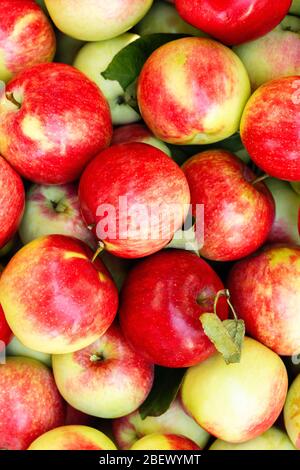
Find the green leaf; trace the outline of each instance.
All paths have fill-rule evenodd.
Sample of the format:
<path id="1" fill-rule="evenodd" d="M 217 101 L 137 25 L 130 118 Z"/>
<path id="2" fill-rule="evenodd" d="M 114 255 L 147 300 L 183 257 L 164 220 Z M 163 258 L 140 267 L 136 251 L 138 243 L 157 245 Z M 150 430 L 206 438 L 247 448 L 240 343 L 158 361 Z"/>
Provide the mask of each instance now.
<path id="1" fill-rule="evenodd" d="M 106 79 L 113 80 L 117 80 L 125 92 L 126 88 L 135 81 L 139 75 L 144 64 L 148 58 L 157 48 L 170 41 L 186 37 L 184 34 L 178 34 L 160 33 L 158 34 L 150 34 L 142 37 L 131 43 L 120 51 L 113 59 L 104 72 L 102 72 L 102 76 Z"/>
<path id="2" fill-rule="evenodd" d="M 218 351 L 223 355 L 224 359 L 227 364 L 240 362 L 241 354 L 241 349 L 245 332 L 244 322 L 241 320 L 227 320 L 222 322 L 217 315 L 210 313 L 204 313 L 199 317 L 205 333 L 213 343 Z"/>
<path id="3" fill-rule="evenodd" d="M 149 416 L 159 416 L 166 412 L 176 397 L 182 382 L 183 377 L 186 369 L 177 368 L 171 369 L 158 366 L 155 369 L 155 376 L 153 388 L 146 400 L 142 405 L 139 410 L 140 415 L 143 420 Z"/>

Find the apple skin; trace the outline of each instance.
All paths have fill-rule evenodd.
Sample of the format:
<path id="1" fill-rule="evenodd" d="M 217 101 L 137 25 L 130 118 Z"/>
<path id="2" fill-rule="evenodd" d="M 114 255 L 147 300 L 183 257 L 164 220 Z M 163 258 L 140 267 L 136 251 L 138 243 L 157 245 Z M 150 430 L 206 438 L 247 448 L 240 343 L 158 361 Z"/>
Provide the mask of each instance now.
<path id="1" fill-rule="evenodd" d="M 84 244 L 73 238 L 60 235 L 50 235 L 33 241 L 24 247 L 14 256 L 6 267 L 0 280 L 0 301 L 9 324 L 13 332 L 24 345 L 32 349 L 49 354 L 62 354 L 75 351 L 85 347 L 93 342 L 105 332 L 113 321 L 116 314 L 118 303 L 118 295 L 117 290 L 108 272 L 100 260 L 92 263 L 93 252 Z"/>
<path id="2" fill-rule="evenodd" d="M 96 429 L 87 426 L 77 425 L 71 425 L 67 426 L 62 426 L 52 430 L 40 436 L 26 449 L 30 451 L 47 450 L 62 450 L 67 451 L 75 450 L 80 451 L 87 450 L 91 451 L 100 450 L 117 450 L 113 442 L 104 434 Z"/>
<path id="3" fill-rule="evenodd" d="M 114 125 L 120 125 L 135 122 L 140 120 L 140 116 L 130 105 L 127 101 L 127 95 L 117 80 L 109 80 L 102 77 L 101 73 L 104 72 L 117 53 L 121 51 L 124 47 L 138 39 L 138 35 L 131 33 L 126 33 L 115 38 L 103 41 L 88 43 L 81 48 L 75 58 L 73 65 L 87 76 L 94 82 L 95 82 L 108 101 L 111 110 L 112 120 Z"/>
<path id="4" fill-rule="evenodd" d="M 23 214 L 25 205 L 25 193 L 23 183 L 20 177 L 6 161 L 0 156 L 0 218 L 1 222 L 0 241 L 0 248 L 3 248 L 12 237 L 17 230 Z"/>
<path id="5" fill-rule="evenodd" d="M 263 183 L 251 184 L 256 178 L 255 174 L 237 157 L 229 152 L 222 150 L 209 150 L 191 157 L 182 167 L 190 187 L 194 216 L 196 212 L 196 204 L 204 204 L 204 243 L 199 253 L 206 258 L 218 261 L 232 261 L 243 257 L 255 251 L 265 242 L 273 224 L 275 212 L 274 202 L 270 192 Z"/>
<path id="6" fill-rule="evenodd" d="M 290 9 L 290 13 L 295 14 L 300 16 L 300 0 L 294 0 L 292 3 L 292 5 Z"/>
<path id="7" fill-rule="evenodd" d="M 286 433 L 274 427 L 272 427 L 261 435 L 244 443 L 236 444 L 231 443 L 223 441 L 218 439 L 210 446 L 209 450 L 214 451 L 222 451 L 227 450 L 231 451 L 252 450 L 292 450 L 296 450 L 289 439 Z"/>
<path id="8" fill-rule="evenodd" d="M 123 450 L 127 450 L 140 438 L 153 433 L 170 434 L 174 434 L 183 436 L 193 441 L 201 448 L 205 447 L 209 439 L 209 434 L 205 431 L 189 416 L 185 412 L 178 398 L 170 406 L 168 410 L 160 416 L 154 417 L 149 416 L 143 420 L 140 415 L 139 410 L 127 416 L 117 419 L 113 421 L 113 432 L 115 440 L 119 448 Z"/>
<path id="9" fill-rule="evenodd" d="M 264 171 L 271 176 L 281 179 L 291 181 L 300 181 L 300 109 L 299 102 L 300 76 L 292 76 L 290 77 L 283 77 L 267 83 L 258 88 L 251 97 L 246 106 L 242 117 L 240 130 L 242 141 L 252 160 Z"/>
<path id="10" fill-rule="evenodd" d="M 69 36 L 85 41 L 96 41 L 114 38 L 127 31 L 140 21 L 150 8 L 154 0 L 111 0 L 109 4 L 103 0 L 86 0 L 82 3 L 77 0 L 44 0 L 50 16 L 57 28 Z"/>
<path id="11" fill-rule="evenodd" d="M 294 16 L 287 15 L 284 19 L 276 28 L 260 38 L 240 45 L 233 48 L 234 52 L 239 56 L 246 68 L 251 82 L 252 90 L 256 90 L 261 85 L 271 80 L 286 76 L 300 75 L 300 19 Z"/>
<path id="12" fill-rule="evenodd" d="M 264 35 L 277 26 L 287 14 L 293 0 L 207 0 L 176 0 L 175 5 L 181 17 L 189 23 L 221 41 L 223 44 L 232 45 L 240 44 Z"/>
<path id="13" fill-rule="evenodd" d="M 49 184 L 63 184 L 77 179 L 88 162 L 101 150 L 110 144 L 112 129 L 109 107 L 98 87 L 80 72 L 69 65 L 57 64 L 41 64 L 33 67 L 23 72 L 10 82 L 0 96 L 0 152 L 22 176 L 36 183 Z M 9 100 L 10 95 L 19 105 Z"/>
<path id="14" fill-rule="evenodd" d="M 235 264 L 229 275 L 228 284 L 233 304 L 239 317 L 244 319 L 248 333 L 263 344 L 282 356 L 289 356 L 300 353 L 300 335 L 299 331 L 300 313 L 300 247 L 286 245 L 270 246 L 248 258 Z"/>
<path id="15" fill-rule="evenodd" d="M 279 356 L 253 339 L 245 338 L 240 363 L 227 365 L 221 354 L 217 353 L 203 362 L 189 369 L 184 378 L 181 390 L 181 397 L 183 405 L 191 416 L 205 429 L 211 434 L 220 439 L 233 443 L 241 443 L 255 438 L 271 427 L 278 417 L 283 407 L 287 393 L 288 379 L 285 367 Z"/>
<path id="16" fill-rule="evenodd" d="M 165 143 L 155 137 L 145 125 L 137 123 L 139 124 L 131 124 L 119 127 L 114 129 L 112 141 L 112 145 L 131 142 L 140 142 L 151 145 L 157 148 L 165 153 L 169 156 L 171 156 L 171 152 Z"/>
<path id="17" fill-rule="evenodd" d="M 26 347 L 14 336 L 13 336 L 7 346 L 6 350 L 6 354 L 13 357 L 17 356 L 26 357 L 38 360 L 40 362 L 46 365 L 47 367 L 52 368 L 52 360 L 50 354 L 42 353 Z"/>
<path id="18" fill-rule="evenodd" d="M 288 243 L 300 245 L 300 239 L 298 229 L 298 214 L 300 206 L 300 197 L 295 193 L 287 182 L 272 178 L 268 178 L 265 183 L 273 195 L 275 201 L 276 213 L 273 225 L 268 237 L 268 242 L 273 243 Z"/>
<path id="19" fill-rule="evenodd" d="M 156 254 L 142 261 L 133 268 L 128 276 L 122 291 L 120 310 L 120 323 L 125 336 L 135 349 L 152 363 L 167 367 L 188 367 L 204 360 L 215 352 L 215 348 L 204 332 L 199 319 L 202 313 L 213 311 L 213 304 L 217 292 L 223 289 L 223 284 L 217 275 L 207 263 L 196 255 L 184 250 L 167 250 Z M 226 300 L 221 297 L 217 307 L 218 314 L 222 320 L 227 318 L 228 310 Z"/>
<path id="20" fill-rule="evenodd" d="M 34 0 L 1 0 L 0 5 L 1 30 L 0 47 L 0 80 L 7 81 L 20 72 L 37 64 L 47 62 L 51 62 L 54 56 L 56 47 L 56 41 L 53 29 L 48 19 L 44 13 Z"/>
<path id="21" fill-rule="evenodd" d="M 0 342 L 4 342 L 7 346 L 8 345 L 12 337 L 12 332 L 5 318 L 3 310 L 0 304 Z M 1 343 L 0 345 L 0 351 L 1 349 Z"/>
<path id="22" fill-rule="evenodd" d="M 19 234 L 23 244 L 27 244 L 35 239 L 45 235 L 58 234 L 71 236 L 80 239 L 92 248 L 95 248 L 96 244 L 95 238 L 91 232 L 85 225 L 80 212 L 80 207 L 78 195 L 78 191 L 76 185 L 71 183 L 64 185 L 51 186 L 43 185 L 33 185 L 29 190 L 26 196 L 26 204 L 23 218 L 19 228 Z"/>
<path id="23" fill-rule="evenodd" d="M 1 449 L 15 450 L 25 450 L 32 441 L 45 432 L 64 423 L 65 415 L 65 405 L 56 387 L 52 373 L 47 367 L 36 360 L 22 357 L 7 357 L 6 364 L 0 365 L 0 386 L 1 390 L 0 399 L 0 445 Z"/>
<path id="24" fill-rule="evenodd" d="M 144 65 L 139 78 L 137 93 L 139 107 L 143 118 L 147 125 L 157 138 L 169 143 L 190 145 L 195 144 L 207 144 L 220 141 L 234 134 L 238 129 L 242 111 L 250 95 L 250 82 L 246 71 L 240 59 L 228 48 L 210 39 L 189 37 L 172 41 L 162 46 L 152 53 Z"/>
<path id="25" fill-rule="evenodd" d="M 79 186 L 79 197 L 81 205 L 82 214 L 86 223 L 93 226 L 98 238 L 102 240 L 106 249 L 114 255 L 125 258 L 137 258 L 149 255 L 159 250 L 167 245 L 177 230 L 181 228 L 189 209 L 190 193 L 186 179 L 181 169 L 166 154 L 150 145 L 134 142 L 113 146 L 102 152 L 88 165 L 81 178 Z M 133 212 L 136 205 L 143 206 L 144 213 Z M 115 222 L 116 228 L 115 233 L 109 233 L 111 222 Z M 126 206 L 120 203 L 120 197 L 126 198 Z M 107 215 L 108 207 L 116 213 Z M 144 226 L 143 233 L 138 231 L 138 226 Z M 144 223 L 147 215 L 148 224 Z"/>
<path id="26" fill-rule="evenodd" d="M 296 192 L 299 196 L 300 194 L 300 182 L 290 182 L 290 184 L 291 186 L 295 193 Z"/>
<path id="27" fill-rule="evenodd" d="M 288 434 L 296 449 L 300 450 L 300 415 L 299 411 L 300 395 L 300 373 L 294 381 L 290 387 L 284 409 L 284 420 L 285 424 Z"/>
<path id="28" fill-rule="evenodd" d="M 172 450 L 176 451 L 185 450 L 189 451 L 196 450 L 201 450 L 194 442 L 189 439 L 185 437 L 172 434 L 160 434 L 156 433 L 147 435 L 135 442 L 132 446 L 130 450 L 134 451 L 147 450 Z"/>

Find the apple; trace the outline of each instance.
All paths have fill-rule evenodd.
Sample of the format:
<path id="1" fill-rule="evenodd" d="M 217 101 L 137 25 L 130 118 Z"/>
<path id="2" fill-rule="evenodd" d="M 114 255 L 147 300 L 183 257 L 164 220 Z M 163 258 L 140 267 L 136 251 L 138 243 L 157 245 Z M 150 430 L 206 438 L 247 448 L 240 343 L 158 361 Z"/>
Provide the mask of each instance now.
<path id="1" fill-rule="evenodd" d="M 25 450 L 32 441 L 45 432 L 64 423 L 65 416 L 65 405 L 56 387 L 52 373 L 45 365 L 33 359 L 18 357 L 8 357 L 5 364 L 0 365 L 0 448 L 11 450 Z"/>
<path id="2" fill-rule="evenodd" d="M 79 2 L 76 0 L 44 0 L 51 18 L 57 27 L 64 33 L 72 37 L 85 41 L 96 41 L 108 39 L 116 37 L 132 28 L 145 15 L 152 5 L 153 0 L 112 0 L 108 3 L 104 0 L 87 0 Z"/>
<path id="3" fill-rule="evenodd" d="M 251 82 L 252 90 L 256 89 L 261 85 L 271 80 L 285 76 L 300 75 L 300 19 L 294 16 L 288 15 L 284 19 L 275 29 L 260 38 L 240 45 L 233 48 L 234 52 L 239 56 L 246 68 Z"/>
<path id="4" fill-rule="evenodd" d="M 150 130 L 160 139 L 166 142 L 176 144 L 206 144 L 218 142 L 234 134 L 238 129 L 243 109 L 250 95 L 250 82 L 246 71 L 240 59 L 230 49 L 215 41 L 204 38 L 188 37 L 169 42 L 153 52 L 144 65 L 139 78 L 137 93 L 139 107 L 143 118 Z"/>
<path id="5" fill-rule="evenodd" d="M 132 446 L 130 450 L 134 451 L 147 450 L 168 450 L 179 451 L 186 450 L 190 451 L 195 450 L 201 450 L 194 442 L 189 439 L 185 437 L 172 434 L 160 434 L 156 433 L 147 435 L 135 442 Z"/>
<path id="6" fill-rule="evenodd" d="M 20 356 L 35 359 L 39 361 L 44 364 L 50 368 L 52 367 L 52 362 L 51 355 L 36 351 L 25 346 L 14 336 L 7 345 L 6 350 L 6 354 L 9 356 Z"/>
<path id="7" fill-rule="evenodd" d="M 118 326 L 112 325 L 103 336 L 87 347 L 83 349 L 70 354 L 54 355 L 52 359 L 55 380 L 61 394 L 70 405 L 84 413 L 102 418 L 114 418 L 124 416 L 136 410 L 145 400 L 151 389 L 153 381 L 153 365 L 147 362 L 128 345 Z"/>
<path id="8" fill-rule="evenodd" d="M 12 332 L 5 318 L 3 310 L 0 304 L 0 351 L 2 352 L 2 345 L 1 343 L 4 343 L 6 346 L 10 341 L 12 336 Z"/>
<path id="9" fill-rule="evenodd" d="M 57 46 L 56 52 L 54 60 L 61 63 L 72 65 L 75 58 L 79 50 L 85 43 L 84 41 L 78 40 L 69 36 L 68 36 L 57 30 L 56 32 Z"/>
<path id="10" fill-rule="evenodd" d="M 131 260 L 126 259 L 117 257 L 113 255 L 107 251 L 103 251 L 100 257 L 105 266 L 108 270 L 118 289 L 118 291 L 121 291 L 122 287 L 132 263 Z"/>
<path id="11" fill-rule="evenodd" d="M 79 411 L 67 404 L 66 410 L 66 414 L 65 425 L 81 425 L 92 426 L 96 425 L 96 419 L 93 417 Z"/>
<path id="12" fill-rule="evenodd" d="M 3 248 L 12 237 L 17 230 L 24 211 L 25 201 L 25 196 L 24 187 L 21 179 L 17 173 L 12 168 L 0 155 L 0 218 L 1 222 L 0 239 L 0 248 Z"/>
<path id="13" fill-rule="evenodd" d="M 0 80 L 8 81 L 11 78 L 22 71 L 37 64 L 47 62 L 51 62 L 55 54 L 56 44 L 55 35 L 51 25 L 48 19 L 44 13 L 34 0 L 1 0 L 0 5 L 0 27 L 1 31 L 0 40 Z"/>
<path id="14" fill-rule="evenodd" d="M 209 434 L 198 425 L 184 410 L 179 399 L 175 399 L 172 403 L 167 411 L 160 416 L 154 417 L 149 416 L 143 420 L 138 410 L 129 415 L 113 421 L 113 432 L 115 440 L 119 448 L 123 450 L 127 450 L 140 438 L 153 433 L 168 434 L 174 434 L 183 436 L 193 441 L 201 448 L 205 447 L 209 439 Z"/>
<path id="15" fill-rule="evenodd" d="M 292 5 L 290 9 L 290 13 L 295 14 L 300 16 L 300 0 L 293 0 Z"/>
<path id="16" fill-rule="evenodd" d="M 122 291 L 120 310 L 120 323 L 125 336 L 135 349 L 151 362 L 166 367 L 186 367 L 199 363 L 214 353 L 215 349 L 202 328 L 199 318 L 202 313 L 213 311 L 213 306 L 216 295 L 223 287 L 221 280 L 209 265 L 195 254 L 182 250 L 168 250 L 156 254 L 142 261 L 133 268 L 128 276 Z M 228 312 L 227 303 L 222 297 L 217 306 L 217 312 L 221 319 L 226 319 Z"/>
<path id="17" fill-rule="evenodd" d="M 149 255 L 159 250 L 168 244 L 174 234 L 182 225 L 189 210 L 190 194 L 186 179 L 181 169 L 166 154 L 150 145 L 135 142 L 125 144 L 115 145 L 102 152 L 88 165 L 81 178 L 79 188 L 79 197 L 83 216 L 87 225 L 92 226 L 95 233 L 106 249 L 113 254 L 126 258 L 137 258 Z"/>
<path id="18" fill-rule="evenodd" d="M 77 187 L 73 183 L 53 186 L 41 185 L 33 185 L 29 190 L 26 196 L 26 206 L 23 218 L 19 228 L 19 235 L 24 245 L 42 236 L 53 234 L 61 234 L 75 237 L 83 241 L 94 249 L 96 243 L 95 238 L 91 232 L 85 225 L 81 216 Z"/>
<path id="19" fill-rule="evenodd" d="M 71 425 L 67 426 L 62 426 L 47 432 L 39 436 L 28 448 L 29 451 L 39 450 L 73 450 L 80 451 L 87 450 L 91 451 L 100 450 L 117 450 L 113 442 L 104 434 L 96 429 L 87 426 L 77 425 Z"/>
<path id="20" fill-rule="evenodd" d="M 139 124 L 131 124 L 119 127 L 114 129 L 112 141 L 112 145 L 131 142 L 140 142 L 148 144 L 153 146 L 161 150 L 169 156 L 171 156 L 171 152 L 166 144 L 160 140 L 155 137 L 145 125 L 137 123 Z"/>
<path id="21" fill-rule="evenodd" d="M 221 41 L 223 43 L 229 45 L 240 44 L 264 35 L 276 27 L 287 14 L 293 0 L 282 0 L 274 2 L 273 0 L 179 0 L 175 0 L 176 7 L 181 17 L 189 23 Z"/>
<path id="22" fill-rule="evenodd" d="M 300 182 L 290 182 L 290 184 L 294 191 L 295 192 L 300 195 Z"/>
<path id="23" fill-rule="evenodd" d="M 263 182 L 255 183 L 256 176 L 238 157 L 224 150 L 209 150 L 195 155 L 185 162 L 182 168 L 189 184 L 194 217 L 196 213 L 196 205 L 204 204 L 204 243 L 200 250 L 200 254 L 206 258 L 218 261 L 230 261 L 241 258 L 255 251 L 265 242 L 270 231 L 274 220 L 274 200 Z"/>
<path id="24" fill-rule="evenodd" d="M 247 331 L 253 337 L 280 355 L 289 356 L 300 353 L 300 333 L 299 329 L 300 315 L 300 246 L 277 245 L 268 247 L 249 258 L 241 261 L 234 265 L 229 275 L 228 284 L 231 295 L 231 299 L 238 316 L 245 321 Z"/>
<path id="25" fill-rule="evenodd" d="M 274 198 L 276 209 L 276 215 L 270 234 L 269 232 L 268 241 L 272 243 L 291 243 L 300 244 L 300 239 L 298 229 L 298 214 L 300 206 L 300 197 L 295 193 L 287 182 L 272 178 L 267 178 L 266 183 Z"/>
<path id="26" fill-rule="evenodd" d="M 283 77 L 269 82 L 263 85 L 253 94 L 245 107 L 241 122 L 241 129 L 240 129 L 242 141 L 254 163 L 269 175 L 283 180 L 296 181 L 300 181 L 300 100 L 299 96 L 300 84 L 300 74 L 299 76 Z"/>
<path id="27" fill-rule="evenodd" d="M 254 450 L 278 450 L 282 451 L 291 450 L 296 450 L 289 439 L 285 432 L 273 427 L 268 430 L 259 436 L 255 438 L 243 443 L 235 444 L 223 441 L 218 439 L 210 446 L 209 450 L 218 451 L 222 451 L 227 450 L 231 451 Z"/>
<path id="28" fill-rule="evenodd" d="M 275 353 L 258 342 L 250 338 L 245 338 L 240 363 L 227 365 L 221 354 L 216 353 L 205 361 L 187 370 L 182 384 L 181 395 L 182 402 L 188 413 L 205 429 L 211 434 L 220 439 L 233 443 L 240 443 L 253 439 L 269 429 L 277 419 L 283 407 L 287 393 L 288 379 L 285 367 L 281 359 Z"/>
<path id="29" fill-rule="evenodd" d="M 134 122 L 140 120 L 139 114 L 131 107 L 130 102 L 131 96 L 126 93 L 121 86 L 118 81 L 105 79 L 100 73 L 104 72 L 116 54 L 129 44 L 135 41 L 140 36 L 130 33 L 126 33 L 115 38 L 103 41 L 88 43 L 82 47 L 75 58 L 73 65 L 96 83 L 108 101 L 110 106 L 113 124 L 118 125 Z"/>
<path id="30" fill-rule="evenodd" d="M 178 33 L 196 36 L 204 36 L 205 34 L 201 31 L 185 22 L 179 15 L 174 6 L 163 2 L 155 2 L 149 11 L 140 22 L 136 25 L 135 29 L 139 35 L 143 36 L 145 35 L 157 33 Z"/>
<path id="31" fill-rule="evenodd" d="M 49 184 L 63 184 L 77 179 L 90 159 L 110 143 L 112 132 L 110 113 L 108 105 L 104 97 L 96 85 L 75 68 L 64 64 L 40 64 L 21 73 L 7 85 L 6 89 L 0 93 L 0 152 L 22 176 L 36 183 Z"/>
<path id="32" fill-rule="evenodd" d="M 5 257 L 15 248 L 16 237 L 15 236 L 9 240 L 0 250 L 0 258 Z M 0 266 L 0 270 L 1 272 L 1 268 Z"/>
<path id="33" fill-rule="evenodd" d="M 300 402 L 300 373 L 294 381 L 290 387 L 284 409 L 284 420 L 287 431 L 290 438 L 296 448 L 300 450 Z"/>
<path id="34" fill-rule="evenodd" d="M 0 280 L 0 302 L 3 308 L 7 321 L 13 332 L 24 345 L 32 349 L 49 354 L 63 354 L 81 349 L 92 343 L 106 331 L 112 322 L 116 314 L 118 303 L 118 295 L 117 290 L 101 260 L 92 261 L 92 251 L 82 242 L 73 238 L 60 235 L 50 235 L 35 240 L 24 247 L 11 259 L 4 271 Z"/>

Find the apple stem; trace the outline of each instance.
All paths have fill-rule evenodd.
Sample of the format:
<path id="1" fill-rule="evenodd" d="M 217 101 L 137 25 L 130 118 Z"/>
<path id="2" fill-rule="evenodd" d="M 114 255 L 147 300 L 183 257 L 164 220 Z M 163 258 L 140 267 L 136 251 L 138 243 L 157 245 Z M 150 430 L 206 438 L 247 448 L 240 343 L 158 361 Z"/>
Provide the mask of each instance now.
<path id="1" fill-rule="evenodd" d="M 98 247 L 92 259 L 93 264 L 97 258 L 105 248 L 105 246 L 103 242 L 101 241 L 98 242 Z"/>
<path id="2" fill-rule="evenodd" d="M 219 300 L 221 297 L 225 297 L 228 305 L 230 308 L 236 321 L 238 320 L 238 317 L 232 304 L 230 300 L 230 293 L 228 289 L 224 289 L 224 290 L 219 291 L 216 295 L 214 302 L 214 312 L 216 316 L 217 314 L 217 304 Z"/>
<path id="3" fill-rule="evenodd" d="M 21 104 L 16 100 L 13 94 L 13 92 L 6 92 L 5 95 L 6 95 L 6 99 L 16 106 L 19 110 L 21 108 Z"/>
<path id="4" fill-rule="evenodd" d="M 268 177 L 269 179 L 269 175 L 265 174 L 259 177 L 256 177 L 252 182 L 251 184 L 254 185 L 267 179 Z"/>
<path id="5" fill-rule="evenodd" d="M 104 360 L 104 359 L 103 355 L 96 354 L 92 354 L 90 357 L 90 361 L 92 362 L 96 362 Z"/>

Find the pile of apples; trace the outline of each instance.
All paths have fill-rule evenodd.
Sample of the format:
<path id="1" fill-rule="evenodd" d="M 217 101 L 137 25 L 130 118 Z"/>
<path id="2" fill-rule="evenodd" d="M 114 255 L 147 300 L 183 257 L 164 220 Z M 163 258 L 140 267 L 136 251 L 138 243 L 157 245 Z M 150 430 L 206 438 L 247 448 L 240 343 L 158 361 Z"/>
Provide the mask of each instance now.
<path id="1" fill-rule="evenodd" d="M 0 448 L 12 450 L 123 450 L 238 450 L 243 449 L 300 450 L 300 2 L 288 0 L 178 0 L 172 2 L 145 0 L 44 0 L 0 0 L 0 258 L 0 336 L 3 360 L 0 369 Z M 166 409 L 146 415 L 140 409 L 152 393 L 156 368 L 168 374 L 183 369 L 183 378 Z M 223 329 L 230 317 L 247 331 L 236 360 L 224 361 L 223 350 L 237 342 L 237 333 L 228 337 L 226 345 L 204 327 L 199 317 L 209 312 Z M 135 81 L 126 90 L 121 84 L 130 67 L 119 68 L 120 81 L 109 79 L 104 72 L 121 55 L 140 69 Z M 176 242 L 176 234 L 193 229 L 197 250 Z M 147 219 L 142 209 L 155 207 L 158 211 Z M 192 226 L 182 230 L 191 208 Z M 153 47 L 157 40 L 169 36 L 159 47 Z"/>

